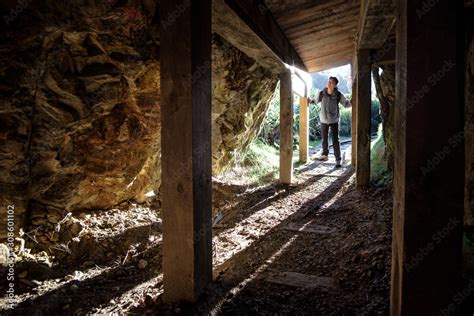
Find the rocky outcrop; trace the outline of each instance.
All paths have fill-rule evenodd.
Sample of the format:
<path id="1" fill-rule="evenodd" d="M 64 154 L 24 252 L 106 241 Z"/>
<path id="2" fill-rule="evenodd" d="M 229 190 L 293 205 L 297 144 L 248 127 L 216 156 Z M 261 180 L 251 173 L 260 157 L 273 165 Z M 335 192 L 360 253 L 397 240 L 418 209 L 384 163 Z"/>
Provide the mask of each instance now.
<path id="1" fill-rule="evenodd" d="M 1 215 L 3 219 L 7 204 L 15 205 L 16 225 L 21 227 L 28 209 L 28 223 L 52 230 L 67 214 L 92 209 L 105 209 L 127 200 L 143 201 L 149 192 L 158 193 L 160 184 L 160 89 L 159 37 L 157 30 L 156 6 L 154 1 L 134 1 L 133 5 L 116 1 L 88 1 L 86 7 L 81 0 L 66 2 L 42 1 L 35 11 L 34 3 L 13 21 L 1 35 L 4 40 L 1 47 L 0 68 L 1 77 L 0 134 Z M 213 39 L 213 100 L 212 104 L 213 134 L 213 171 L 218 174 L 234 161 L 238 152 L 242 152 L 257 134 L 278 79 L 267 70 L 216 35 Z M 67 220 L 68 225 L 73 227 L 75 221 Z M 75 237 L 65 233 L 66 239 Z M 61 242 L 63 237 L 55 235 Z"/>
<path id="2" fill-rule="evenodd" d="M 250 58 L 218 36 L 214 36 L 212 56 L 212 78 L 213 86 L 212 119 L 213 173 L 218 174 L 231 165 L 247 147 L 258 134 L 268 108 L 269 103 L 278 82 L 278 76 L 260 65 L 254 60 Z"/>
<path id="3" fill-rule="evenodd" d="M 376 88 L 377 96 L 380 102 L 380 109 L 382 120 L 383 135 L 385 147 L 385 152 L 388 170 L 392 172 L 394 163 L 394 137 L 395 89 L 395 64 L 388 64 L 386 65 L 374 65 L 372 71 L 374 82 Z M 379 68 L 382 69 L 382 74 L 379 76 Z"/>

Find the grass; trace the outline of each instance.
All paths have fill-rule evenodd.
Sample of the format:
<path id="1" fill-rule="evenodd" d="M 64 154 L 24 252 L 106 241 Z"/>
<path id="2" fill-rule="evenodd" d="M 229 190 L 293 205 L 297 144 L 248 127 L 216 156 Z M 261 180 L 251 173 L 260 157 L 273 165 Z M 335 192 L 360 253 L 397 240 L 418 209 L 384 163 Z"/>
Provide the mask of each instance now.
<path id="1" fill-rule="evenodd" d="M 390 178 L 390 174 L 388 170 L 387 163 L 385 156 L 385 146 L 383 137 L 382 132 L 382 125 L 380 125 L 378 133 L 377 139 L 373 142 L 371 150 L 371 182 L 378 186 L 382 186 L 386 185 Z"/>
<path id="2" fill-rule="evenodd" d="M 249 146 L 248 150 L 244 155 L 239 167 L 238 177 L 244 182 L 253 185 L 262 185 L 278 179 L 279 171 L 279 149 L 267 144 L 260 139 L 256 139 Z M 387 164 L 385 158 L 385 147 L 380 125 L 377 140 L 372 144 L 371 157 L 371 181 L 377 186 L 386 184 L 391 177 L 387 169 Z M 293 153 L 293 165 L 296 167 L 299 163 L 299 150 L 297 145 Z M 321 145 L 322 140 L 310 140 L 309 145 L 311 151 Z M 352 139 L 349 137 L 341 137 L 339 141 L 343 142 Z"/>
<path id="3" fill-rule="evenodd" d="M 251 143 L 243 159 L 243 166 L 245 170 L 242 175 L 247 180 L 245 181 L 254 184 L 261 184 L 265 182 L 271 182 L 277 177 L 279 169 L 279 151 L 278 149 L 259 140 L 256 140 Z"/>
<path id="4" fill-rule="evenodd" d="M 318 140 L 310 140 L 309 143 L 310 150 L 321 145 L 322 141 L 321 139 L 316 139 Z"/>
<path id="5" fill-rule="evenodd" d="M 241 166 L 243 170 L 241 175 L 244 181 L 244 182 L 256 185 L 261 185 L 277 179 L 279 172 L 279 160 L 280 158 L 279 149 L 265 143 L 258 139 L 251 143 L 246 153 L 243 158 L 243 161 Z M 299 162 L 299 150 L 297 146 L 293 153 L 293 165 L 297 166 Z M 310 150 L 321 145 L 321 140 L 314 140 L 309 143 Z"/>

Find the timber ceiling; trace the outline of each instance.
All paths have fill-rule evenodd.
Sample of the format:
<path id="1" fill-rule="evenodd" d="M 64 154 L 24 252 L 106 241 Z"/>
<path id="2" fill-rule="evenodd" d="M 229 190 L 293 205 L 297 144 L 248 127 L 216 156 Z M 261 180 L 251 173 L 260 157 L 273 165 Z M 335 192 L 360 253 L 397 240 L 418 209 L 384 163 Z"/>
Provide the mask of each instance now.
<path id="1" fill-rule="evenodd" d="M 360 7 L 360 0 L 263 0 L 290 42 L 303 61 L 309 72 L 315 72 L 343 65 L 351 62 L 359 23 Z"/>

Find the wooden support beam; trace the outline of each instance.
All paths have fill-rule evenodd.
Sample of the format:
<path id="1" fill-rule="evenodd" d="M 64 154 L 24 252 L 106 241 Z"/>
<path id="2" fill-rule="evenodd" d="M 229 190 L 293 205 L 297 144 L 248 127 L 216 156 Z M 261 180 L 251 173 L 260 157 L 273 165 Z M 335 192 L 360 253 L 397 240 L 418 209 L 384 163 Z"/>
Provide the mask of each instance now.
<path id="1" fill-rule="evenodd" d="M 354 167 L 356 166 L 357 154 L 357 82 L 356 78 L 353 79 L 352 92 L 352 97 L 351 101 L 352 105 L 352 116 L 351 135 L 352 139 L 351 148 L 351 163 Z"/>
<path id="2" fill-rule="evenodd" d="M 293 156 L 293 99 L 291 75 L 291 71 L 287 71 L 280 74 L 280 182 L 286 184 L 291 184 L 292 180 L 293 172 L 292 160 Z"/>
<path id="3" fill-rule="evenodd" d="M 462 266 L 462 242 L 464 179 L 464 125 L 462 97 L 463 93 L 462 72 L 457 75 L 457 67 L 462 67 L 464 52 L 457 44 L 455 34 L 462 34 L 456 22 L 463 17 L 456 14 L 457 1 L 439 1 L 420 17 L 420 10 L 426 5 L 424 0 L 399 0 L 399 18 L 397 22 L 396 69 L 395 145 L 394 149 L 392 262 L 391 283 L 391 315 L 472 315 L 472 309 L 463 310 L 462 304 L 470 304 L 468 294 L 462 294 L 468 287 L 460 285 Z M 449 100 L 449 110 L 446 110 L 446 100 Z M 439 45 L 439 39 L 443 39 L 443 45 Z"/>
<path id="4" fill-rule="evenodd" d="M 160 2 L 160 17 L 174 16 L 173 22 L 161 23 L 160 31 L 161 91 L 161 141 L 163 232 L 163 257 L 164 299 L 167 303 L 180 301 L 195 302 L 202 289 L 212 280 L 211 199 L 211 0 L 172 0 Z M 178 9 L 180 14 L 175 15 Z"/>
<path id="5" fill-rule="evenodd" d="M 367 0 L 362 1 L 360 19 L 359 17 L 358 40 L 357 49 L 377 49 L 381 47 L 388 37 L 396 21 L 397 12 L 396 7 L 396 0 Z"/>
<path id="6" fill-rule="evenodd" d="M 299 131 L 299 160 L 301 163 L 305 163 L 308 161 L 309 143 L 309 121 L 308 102 L 308 98 L 300 96 L 300 108 Z"/>
<path id="7" fill-rule="evenodd" d="M 370 147 L 371 143 L 370 139 L 371 127 L 371 75 L 370 50 L 358 50 L 357 55 L 357 88 L 356 92 L 357 104 L 357 124 L 357 145 L 356 176 L 356 186 L 359 188 L 367 186 L 370 184 Z"/>
<path id="8" fill-rule="evenodd" d="M 307 70 L 304 63 L 298 54 L 294 49 L 284 33 L 263 1 L 245 0 L 225 0 L 226 4 L 249 26 L 282 61 L 289 65 L 294 66 L 302 70 Z"/>
<path id="9" fill-rule="evenodd" d="M 388 39 L 381 48 L 372 52 L 372 59 L 374 63 L 378 65 L 391 64 L 395 63 L 396 58 L 395 53 L 396 42 L 395 39 L 392 40 Z"/>
<path id="10" fill-rule="evenodd" d="M 222 0 L 213 0 L 212 9 L 212 30 L 224 38 L 234 46 L 253 59 L 262 66 L 266 67 L 275 73 L 280 73 L 287 70 L 283 62 L 280 58 L 233 10 Z"/>

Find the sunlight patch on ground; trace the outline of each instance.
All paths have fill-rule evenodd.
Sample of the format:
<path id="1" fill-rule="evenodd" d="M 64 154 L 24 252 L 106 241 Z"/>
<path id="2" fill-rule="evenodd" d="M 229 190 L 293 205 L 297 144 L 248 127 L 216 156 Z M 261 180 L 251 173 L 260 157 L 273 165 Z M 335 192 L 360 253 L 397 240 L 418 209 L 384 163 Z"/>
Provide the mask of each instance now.
<path id="1" fill-rule="evenodd" d="M 272 204 L 253 213 L 249 216 L 244 218 L 233 227 L 217 233 L 213 238 L 213 251 L 214 255 L 213 262 L 214 265 L 219 265 L 226 261 L 238 253 L 244 250 L 281 223 L 294 213 L 296 209 L 292 205 L 287 203 L 291 202 L 292 197 L 289 196 L 276 200 Z M 332 177 L 319 182 L 317 187 L 318 191 L 310 193 L 315 198 L 335 181 L 338 180 L 338 177 Z M 304 189 L 303 191 L 292 193 L 294 195 L 305 194 Z M 221 224 L 225 225 L 225 221 Z"/>

